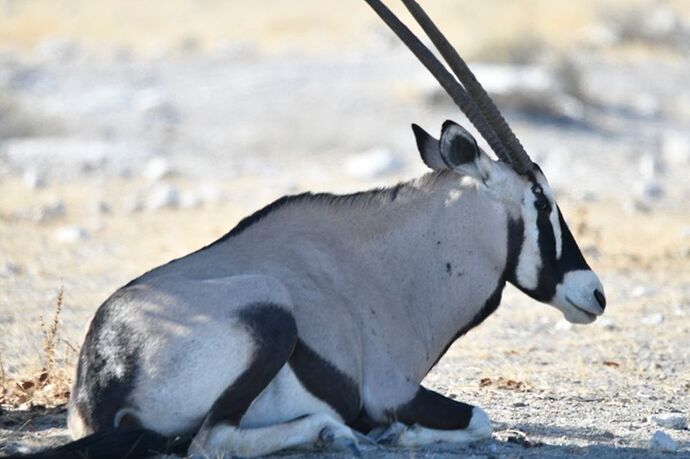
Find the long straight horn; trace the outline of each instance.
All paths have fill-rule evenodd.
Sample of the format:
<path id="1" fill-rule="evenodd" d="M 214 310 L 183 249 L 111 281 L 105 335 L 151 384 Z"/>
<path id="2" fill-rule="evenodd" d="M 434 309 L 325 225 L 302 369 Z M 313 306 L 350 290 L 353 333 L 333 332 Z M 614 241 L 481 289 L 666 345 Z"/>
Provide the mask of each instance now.
<path id="1" fill-rule="evenodd" d="M 511 163 L 511 158 L 508 150 L 480 109 L 454 77 L 436 57 L 429 50 L 380 0 L 365 0 L 379 16 L 394 32 L 432 74 L 484 138 L 499 158 L 504 162 Z"/>
<path id="2" fill-rule="evenodd" d="M 532 162 L 524 148 L 486 92 L 467 65 L 454 48 L 436 26 L 426 13 L 415 0 L 402 0 L 402 1 L 433 43 L 483 114 L 485 118 L 507 148 L 513 168 L 518 172 L 522 174 L 532 169 Z"/>

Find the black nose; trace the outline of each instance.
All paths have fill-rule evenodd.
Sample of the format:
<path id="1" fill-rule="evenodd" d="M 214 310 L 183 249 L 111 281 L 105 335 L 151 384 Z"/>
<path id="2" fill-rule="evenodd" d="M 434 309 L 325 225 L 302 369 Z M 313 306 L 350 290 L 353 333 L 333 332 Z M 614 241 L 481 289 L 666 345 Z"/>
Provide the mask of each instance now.
<path id="1" fill-rule="evenodd" d="M 606 304 L 606 299 L 604 295 L 600 290 L 596 289 L 595 291 L 594 289 L 594 295 L 598 303 L 602 309 L 602 311 L 605 310 Z"/>

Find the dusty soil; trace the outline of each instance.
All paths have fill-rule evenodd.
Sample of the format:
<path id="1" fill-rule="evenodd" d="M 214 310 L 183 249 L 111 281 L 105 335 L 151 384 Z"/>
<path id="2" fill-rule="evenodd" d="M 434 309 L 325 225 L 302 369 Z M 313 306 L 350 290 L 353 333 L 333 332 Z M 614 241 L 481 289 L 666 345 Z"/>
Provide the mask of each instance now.
<path id="1" fill-rule="evenodd" d="M 285 7 L 277 7 L 265 20 L 258 10 L 240 21 L 230 13 L 236 2 L 218 3 L 216 14 L 194 14 L 194 3 L 180 2 L 169 11 L 150 1 L 131 24 L 155 24 L 145 33 L 128 33 L 81 0 L 67 10 L 30 1 L 6 11 L 0 38 L 16 47 L 0 56 L 0 97 L 1 114 L 0 139 L 0 377 L 4 389 L 41 372 L 47 363 L 41 324 L 54 315 L 56 292 L 63 287 L 64 297 L 55 357 L 68 376 L 85 328 L 96 307 L 117 288 L 150 268 L 195 250 L 221 236 L 241 218 L 282 195 L 308 190 L 346 192 L 394 183 L 423 173 L 408 125 L 415 121 L 435 132 L 445 118 L 461 118 L 450 104 L 440 102 L 423 70 L 405 51 L 392 45 L 363 8 L 341 20 L 342 10 L 313 10 L 322 2 L 307 2 L 291 14 L 312 20 L 282 20 Z M 453 398 L 482 406 L 494 420 L 494 440 L 466 446 L 445 445 L 413 450 L 363 448 L 365 457 L 670 457 L 649 445 L 654 431 L 663 430 L 678 443 L 673 457 L 690 457 L 690 431 L 660 427 L 650 419 L 653 414 L 677 412 L 690 417 L 690 89 L 687 85 L 690 59 L 676 48 L 630 45 L 578 48 L 567 54 L 582 110 L 575 118 L 534 111 L 533 100 L 523 94 L 506 114 L 529 151 L 537 159 L 558 192 L 560 204 L 591 266 L 601 274 L 609 304 L 605 315 L 591 326 L 570 326 L 555 309 L 534 302 L 509 287 L 499 310 L 450 349 L 424 383 Z M 43 407 L 52 398 L 5 399 L 0 409 L 0 454 L 27 450 L 67 442 L 64 407 Z M 524 27 L 529 15 L 513 11 L 503 16 L 505 36 L 478 27 L 492 12 L 482 7 L 475 16 L 449 14 L 444 25 L 460 24 L 453 41 L 470 43 L 473 54 L 503 46 Z M 558 12 L 534 0 L 538 35 L 564 49 L 598 15 L 589 1 Z M 392 167 L 369 175 L 348 167 L 354 154 L 371 158 L 381 150 Z M 162 187 L 173 187 L 180 196 L 196 196 L 195 203 L 159 208 L 149 202 Z M 326 31 L 327 54 L 312 43 Z M 167 173 L 156 173 L 151 158 L 163 159 Z M 234 17 L 230 34 L 216 17 Z M 62 37 L 26 51 L 52 33 Z M 186 30 L 175 29 L 180 17 L 191 17 Z M 236 43 L 237 34 L 249 34 L 251 41 Z M 117 18 L 116 3 L 105 2 Z M 326 15 L 322 23 L 308 15 Z M 280 457 L 303 457 L 289 451 Z M 16 129 L 8 134 L 8 119 Z"/>
<path id="2" fill-rule="evenodd" d="M 671 212 L 634 215 L 611 203 L 583 204 L 564 202 L 564 209 L 593 265 L 602 275 L 610 305 L 603 320 L 590 326 L 570 326 L 551 308 L 532 302 L 512 289 L 507 292 L 502 306 L 487 322 L 456 343 L 427 378 L 427 385 L 449 396 L 483 406 L 491 414 L 496 430 L 495 441 L 462 448 L 447 446 L 419 450 L 413 453 L 433 457 L 459 454 L 537 457 L 653 457 L 648 442 L 658 427 L 648 419 L 652 414 L 678 411 L 686 413 L 690 402 L 690 370 L 686 353 L 690 342 L 690 253 L 687 241 L 687 214 Z M 6 284 L 16 302 L 26 306 L 3 311 L 3 357 L 6 366 L 17 371 L 34 363 L 40 352 L 37 316 L 42 308 L 30 308 L 30 290 L 46 300 L 33 299 L 50 314 L 52 292 L 60 282 L 65 288 L 63 336 L 75 344 L 94 307 L 118 286 L 148 267 L 198 247 L 225 232 L 246 210 L 241 203 L 230 203 L 203 209 L 127 215 L 110 214 L 90 240 L 50 252 L 51 264 L 42 266 L 34 261 L 49 253 L 51 228 L 18 222 L 6 222 L 1 228 L 3 242 L 12 237 L 13 260 L 43 275 L 20 274 Z M 64 410 L 6 411 L 2 417 L 2 450 L 9 452 L 19 447 L 50 445 L 65 441 Z M 690 431 L 668 431 L 686 453 L 690 455 Z M 70 194 L 71 185 L 60 191 L 69 208 L 79 208 L 83 193 Z M 365 456 L 412 454 L 408 452 L 365 449 Z M 11 183 L 4 182 L 2 195 L 13 192 Z"/>

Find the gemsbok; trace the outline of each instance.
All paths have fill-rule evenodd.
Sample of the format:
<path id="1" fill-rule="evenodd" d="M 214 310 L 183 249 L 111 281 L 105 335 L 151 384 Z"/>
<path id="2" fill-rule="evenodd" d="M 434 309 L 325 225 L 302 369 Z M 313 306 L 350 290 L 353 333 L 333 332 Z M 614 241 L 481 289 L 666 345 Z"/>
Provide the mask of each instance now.
<path id="1" fill-rule="evenodd" d="M 426 176 L 388 188 L 345 195 L 307 193 L 283 197 L 248 217 L 220 239 L 195 252 L 147 272 L 113 293 L 97 310 L 82 346 L 69 407 L 68 426 L 76 441 L 34 457 L 142 457 L 155 452 L 181 451 L 195 457 L 256 456 L 294 447 L 356 450 L 365 439 L 407 446 L 444 442 L 466 442 L 491 437 L 490 417 L 478 407 L 450 399 L 423 387 L 420 383 L 450 345 L 496 310 L 507 281 L 534 299 L 557 307 L 571 323 L 590 323 L 603 313 L 606 303 L 602 284 L 587 264 L 556 203 L 551 188 L 463 60 L 414 0 L 402 0 L 447 64 L 450 70 L 379 0 L 365 0 L 442 85 L 499 158 L 493 161 L 466 130 L 452 121 L 444 122 L 438 141 L 416 125 L 412 126 L 421 158 L 432 171 Z"/>

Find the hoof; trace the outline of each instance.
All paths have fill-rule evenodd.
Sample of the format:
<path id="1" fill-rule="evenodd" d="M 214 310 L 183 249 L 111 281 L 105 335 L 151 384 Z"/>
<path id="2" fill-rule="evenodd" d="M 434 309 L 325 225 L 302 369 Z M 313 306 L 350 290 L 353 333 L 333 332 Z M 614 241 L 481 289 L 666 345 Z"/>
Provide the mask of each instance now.
<path id="1" fill-rule="evenodd" d="M 407 430 L 407 426 L 399 422 L 395 422 L 386 428 L 374 429 L 368 436 L 377 443 L 383 445 L 395 445 L 399 444 L 400 439 L 403 433 Z"/>
<path id="2" fill-rule="evenodd" d="M 322 428 L 319 433 L 318 438 L 315 444 L 315 448 L 321 450 L 349 451 L 353 455 L 357 457 L 361 457 L 361 453 L 356 438 L 351 433 L 339 432 L 335 429 L 329 426 Z"/>

